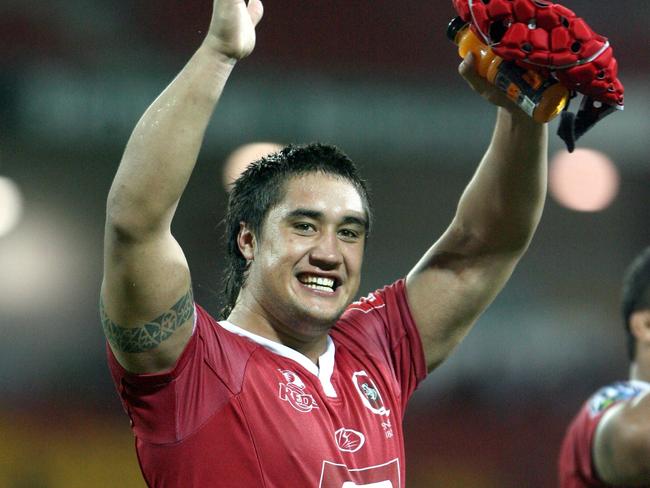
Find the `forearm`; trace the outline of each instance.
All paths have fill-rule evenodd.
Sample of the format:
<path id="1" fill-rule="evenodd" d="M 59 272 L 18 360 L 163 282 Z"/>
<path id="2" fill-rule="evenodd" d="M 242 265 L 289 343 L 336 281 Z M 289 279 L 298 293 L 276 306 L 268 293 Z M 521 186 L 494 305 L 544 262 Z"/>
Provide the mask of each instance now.
<path id="1" fill-rule="evenodd" d="M 206 128 L 235 61 L 219 53 L 206 40 L 178 75 L 145 112 L 136 126 L 129 140 L 109 194 L 107 205 L 108 222 L 125 231 L 139 233 L 169 225 L 177 204 L 190 176 L 197 159 Z"/>
<path id="2" fill-rule="evenodd" d="M 510 112 L 500 107 L 497 116 L 497 120 L 491 143 L 470 183 L 461 197 L 454 222 L 462 232 L 478 239 L 489 252 L 520 252 L 526 248 L 540 219 L 546 194 L 547 165 L 547 127 L 534 121 L 522 112 Z"/>

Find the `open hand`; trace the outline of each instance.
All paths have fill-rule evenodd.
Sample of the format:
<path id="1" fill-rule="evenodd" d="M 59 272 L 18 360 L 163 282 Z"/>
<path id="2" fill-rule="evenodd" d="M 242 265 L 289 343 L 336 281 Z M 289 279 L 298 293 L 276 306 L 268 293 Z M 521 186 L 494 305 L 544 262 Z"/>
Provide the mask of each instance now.
<path id="1" fill-rule="evenodd" d="M 255 27 L 261 19 L 263 14 L 263 6 L 261 0 L 249 0 L 247 5 L 244 0 L 214 0 L 211 22 L 206 40 L 220 53 L 229 58 L 236 59 L 241 59 L 249 55 L 254 49 L 256 37 L 255 32 Z"/>

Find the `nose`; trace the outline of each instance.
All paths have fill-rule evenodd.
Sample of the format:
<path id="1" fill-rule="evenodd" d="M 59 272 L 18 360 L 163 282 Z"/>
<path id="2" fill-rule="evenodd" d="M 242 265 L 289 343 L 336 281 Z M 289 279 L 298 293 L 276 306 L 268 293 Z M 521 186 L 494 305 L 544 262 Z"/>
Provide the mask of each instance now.
<path id="1" fill-rule="evenodd" d="M 316 242 L 310 253 L 310 264 L 325 270 L 335 269 L 342 261 L 342 255 L 339 246 L 340 242 L 335 232 L 324 232 Z"/>

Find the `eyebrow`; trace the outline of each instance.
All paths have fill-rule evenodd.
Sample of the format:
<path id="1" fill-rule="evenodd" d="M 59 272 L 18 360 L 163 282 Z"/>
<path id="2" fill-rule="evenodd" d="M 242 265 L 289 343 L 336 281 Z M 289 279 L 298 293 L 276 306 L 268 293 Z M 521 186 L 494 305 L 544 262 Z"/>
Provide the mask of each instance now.
<path id="1" fill-rule="evenodd" d="M 324 216 L 323 212 L 316 210 L 304 208 L 298 208 L 286 214 L 286 219 L 292 219 L 296 218 L 303 217 L 309 218 L 315 220 L 321 220 Z M 351 215 L 348 215 L 342 218 L 342 224 L 346 225 L 349 224 L 353 224 L 357 225 L 366 229 L 368 228 L 368 223 L 367 219 L 363 217 L 359 217 Z"/>

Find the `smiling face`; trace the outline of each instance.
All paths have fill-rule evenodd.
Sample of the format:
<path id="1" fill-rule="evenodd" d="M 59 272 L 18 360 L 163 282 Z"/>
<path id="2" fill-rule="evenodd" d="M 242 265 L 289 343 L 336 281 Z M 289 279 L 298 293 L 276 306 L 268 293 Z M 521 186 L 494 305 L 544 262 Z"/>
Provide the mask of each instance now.
<path id="1" fill-rule="evenodd" d="M 321 173 L 309 173 L 287 180 L 284 199 L 269 211 L 265 219 L 261 236 L 257 237 L 245 228 L 240 233 L 239 243 L 241 252 L 250 262 L 249 273 L 240 297 L 242 306 L 266 321 L 280 338 L 301 342 L 322 338 L 333 325 L 356 294 L 359 286 L 366 234 L 366 213 L 361 197 L 353 185 L 344 179 Z M 253 331 L 269 336 L 263 329 L 258 327 Z"/>

